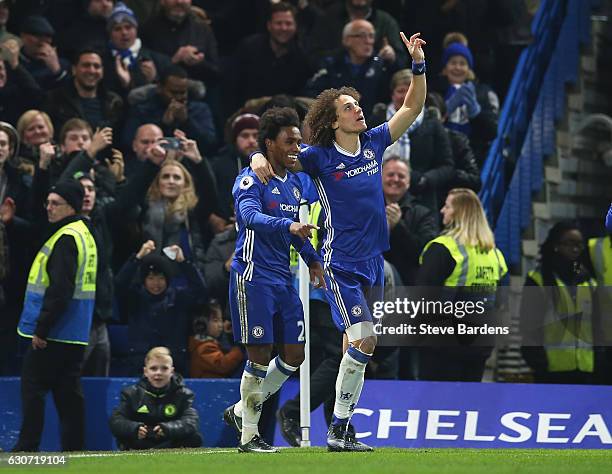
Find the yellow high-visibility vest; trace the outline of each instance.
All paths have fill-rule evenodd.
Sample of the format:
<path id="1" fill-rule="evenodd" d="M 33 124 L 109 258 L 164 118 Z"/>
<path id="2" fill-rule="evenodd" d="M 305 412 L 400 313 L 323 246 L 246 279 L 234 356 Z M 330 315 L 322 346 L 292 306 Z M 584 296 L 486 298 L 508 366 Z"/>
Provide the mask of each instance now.
<path id="1" fill-rule="evenodd" d="M 58 240 L 65 235 L 73 236 L 77 249 L 77 270 L 75 280 L 75 289 L 67 308 L 50 330 L 47 339 L 59 342 L 85 345 L 88 343 L 95 298 L 97 266 L 97 249 L 94 237 L 81 219 L 67 224 L 54 233 L 45 243 L 36 256 L 29 273 L 23 312 L 18 327 L 18 333 L 25 337 L 33 337 L 42 306 L 44 295 L 50 283 L 47 268 L 48 261 Z"/>

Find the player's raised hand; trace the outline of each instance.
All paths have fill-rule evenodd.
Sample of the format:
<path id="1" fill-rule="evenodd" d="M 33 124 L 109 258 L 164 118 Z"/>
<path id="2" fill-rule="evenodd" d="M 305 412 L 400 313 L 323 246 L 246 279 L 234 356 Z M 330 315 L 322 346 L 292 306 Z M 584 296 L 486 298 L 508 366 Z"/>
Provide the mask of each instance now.
<path id="1" fill-rule="evenodd" d="M 412 58 L 415 63 L 422 63 L 425 59 L 424 51 L 421 47 L 427 43 L 419 37 L 421 33 L 416 33 L 411 36 L 409 41 L 403 32 L 400 33 L 401 38 L 409 52 Z"/>
<path id="2" fill-rule="evenodd" d="M 315 262 L 311 262 L 309 266 L 310 283 L 316 288 L 320 288 L 327 289 L 327 288 L 324 276 L 324 271 L 319 261 Z"/>
<path id="3" fill-rule="evenodd" d="M 253 157 L 251 161 L 251 168 L 255 173 L 261 182 L 265 185 L 267 185 L 270 179 L 274 176 L 274 172 L 269 162 L 262 153 L 256 153 Z"/>
<path id="4" fill-rule="evenodd" d="M 290 233 L 299 237 L 303 239 L 310 238 L 312 235 L 312 230 L 318 230 L 319 228 L 318 226 L 311 224 L 296 222 L 291 224 L 289 229 Z"/>

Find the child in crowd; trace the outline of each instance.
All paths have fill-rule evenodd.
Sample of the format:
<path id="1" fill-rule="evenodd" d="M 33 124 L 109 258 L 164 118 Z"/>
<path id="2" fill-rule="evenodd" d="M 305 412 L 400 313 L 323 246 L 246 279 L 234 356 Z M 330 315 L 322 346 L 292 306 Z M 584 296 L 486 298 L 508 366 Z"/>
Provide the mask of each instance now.
<path id="1" fill-rule="evenodd" d="M 187 375 L 188 365 L 187 345 L 192 325 L 192 316 L 195 309 L 207 301 L 207 292 L 203 278 L 193 263 L 186 259 L 180 246 L 173 245 L 162 250 L 156 248 L 154 242 L 150 240 L 143 244 L 138 253 L 128 260 L 115 279 L 116 290 L 123 312 L 128 321 L 128 339 L 130 354 L 129 362 L 131 374 L 136 374 L 139 369 L 142 358 L 152 346 L 168 346 L 174 356 L 174 362 L 178 371 Z M 186 286 L 180 287 L 173 285 L 174 273 L 182 274 L 186 282 Z M 135 278 L 139 272 L 141 278 Z"/>
<path id="2" fill-rule="evenodd" d="M 181 376 L 174 373 L 173 360 L 167 347 L 155 347 L 148 352 L 144 360 L 143 376 L 139 382 L 122 390 L 120 404 L 114 411 L 110 420 L 110 428 L 121 450 L 138 449 L 154 449 L 188 447 L 198 447 L 202 445 L 202 438 L 199 431 L 199 414 L 193 406 L 194 393 L 184 385 Z"/>
<path id="3" fill-rule="evenodd" d="M 226 336 L 225 325 L 220 304 L 215 300 L 211 300 L 205 313 L 194 320 L 194 334 L 189 341 L 189 350 L 191 354 L 191 377 L 198 378 L 229 378 L 235 374 L 239 375 L 244 356 L 239 346 L 232 344 Z"/>

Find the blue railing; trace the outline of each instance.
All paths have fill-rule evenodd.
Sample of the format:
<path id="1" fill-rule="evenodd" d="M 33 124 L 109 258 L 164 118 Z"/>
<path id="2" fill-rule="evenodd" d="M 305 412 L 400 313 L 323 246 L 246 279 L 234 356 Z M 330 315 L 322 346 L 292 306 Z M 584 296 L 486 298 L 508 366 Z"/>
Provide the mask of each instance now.
<path id="1" fill-rule="evenodd" d="M 533 43 L 522 52 L 508 93 L 501 111 L 497 137 L 493 143 L 482 171 L 483 185 L 480 196 L 490 222 L 494 223 L 496 242 L 511 265 L 520 262 L 521 244 L 521 234 L 530 222 L 533 193 L 539 191 L 543 183 L 543 158 L 555 151 L 555 123 L 565 110 L 565 85 L 576 81 L 580 57 L 579 45 L 590 42 L 590 12 L 599 0 L 543 0 L 532 24 Z"/>

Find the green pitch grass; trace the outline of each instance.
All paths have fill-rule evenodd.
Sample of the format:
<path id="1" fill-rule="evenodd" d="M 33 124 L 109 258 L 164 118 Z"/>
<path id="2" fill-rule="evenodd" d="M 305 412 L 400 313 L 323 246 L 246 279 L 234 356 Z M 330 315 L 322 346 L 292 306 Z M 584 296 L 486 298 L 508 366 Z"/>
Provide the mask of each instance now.
<path id="1" fill-rule="evenodd" d="M 407 449 L 385 448 L 369 453 L 329 453 L 322 448 L 298 449 L 284 449 L 276 454 L 242 454 L 229 449 L 166 450 L 143 452 L 113 453 L 87 453 L 68 455 L 66 465 L 62 467 L 8 467 L 4 458 L 1 472 L 43 472 L 47 469 L 60 473 L 72 472 L 82 474 L 121 473 L 149 474 L 158 473 L 263 474 L 268 473 L 299 474 L 331 473 L 336 474 L 443 473 L 489 474 L 512 473 L 551 473 L 556 474 L 609 473 L 612 465 L 612 450 L 554 450 L 436 449 Z M 2 458 L 8 455 L 3 453 Z"/>

